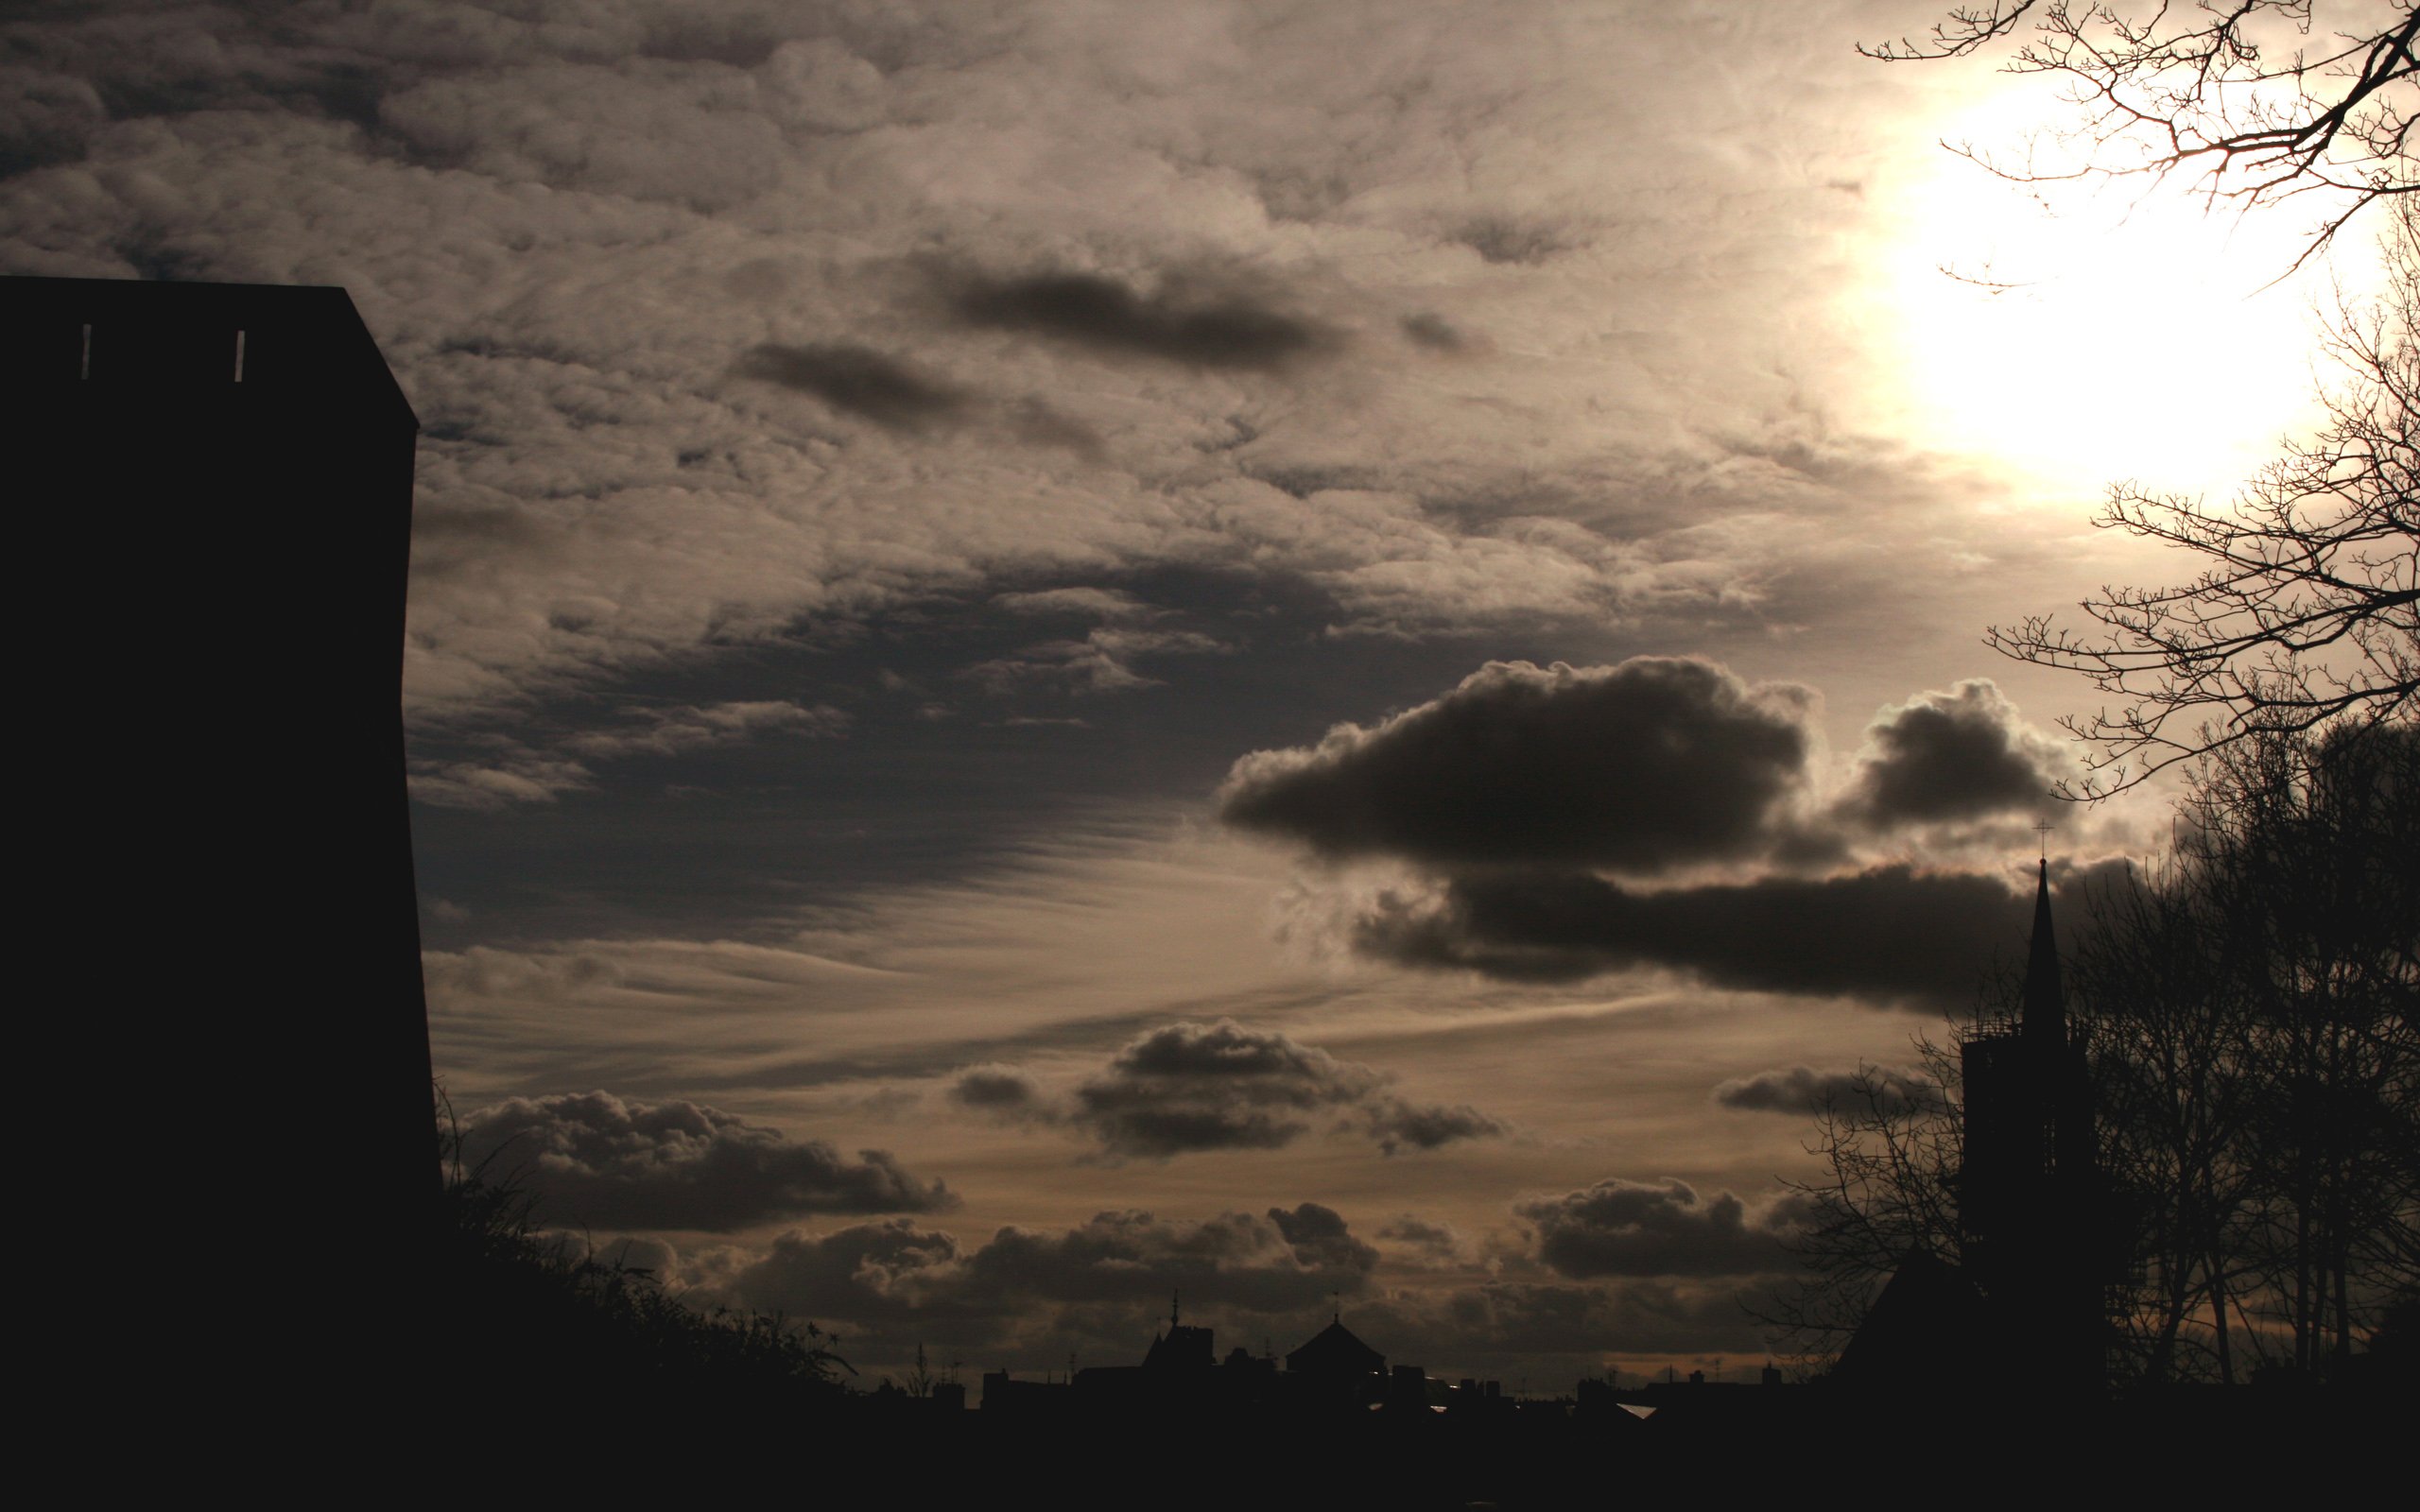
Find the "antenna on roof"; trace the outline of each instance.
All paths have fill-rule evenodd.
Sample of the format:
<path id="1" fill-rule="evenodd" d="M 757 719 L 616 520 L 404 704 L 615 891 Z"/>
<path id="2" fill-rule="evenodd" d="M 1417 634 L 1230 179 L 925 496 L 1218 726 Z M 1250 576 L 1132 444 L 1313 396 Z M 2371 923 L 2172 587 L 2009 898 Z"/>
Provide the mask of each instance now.
<path id="1" fill-rule="evenodd" d="M 1171 1332 L 1172 1335 L 1178 1326 L 1181 1315 L 1181 1292 L 1172 1288 L 1171 1300 Z"/>

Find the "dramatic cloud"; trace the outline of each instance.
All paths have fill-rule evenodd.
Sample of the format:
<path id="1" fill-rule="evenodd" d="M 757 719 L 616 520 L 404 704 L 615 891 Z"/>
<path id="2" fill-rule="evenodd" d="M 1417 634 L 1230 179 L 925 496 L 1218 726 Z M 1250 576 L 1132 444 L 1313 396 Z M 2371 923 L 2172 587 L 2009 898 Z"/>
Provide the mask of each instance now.
<path id="1" fill-rule="evenodd" d="M 895 359 L 866 347 L 846 343 L 788 346 L 767 344 L 752 349 L 735 369 L 741 376 L 766 380 L 817 398 L 832 407 L 894 430 L 914 433 L 962 412 L 967 401 L 962 391 L 921 375 Z"/>
<path id="2" fill-rule="evenodd" d="M 1266 1213 L 1286 1240 L 1299 1262 L 1312 1268 L 1364 1274 L 1374 1268 L 1378 1259 L 1374 1247 L 1350 1235 L 1347 1221 L 1334 1210 L 1314 1202 L 1303 1202 L 1290 1211 L 1272 1207 Z"/>
<path id="3" fill-rule="evenodd" d="M 1579 1280 L 1601 1277 L 1740 1276 L 1782 1270 L 1791 1263 L 1783 1242 L 1795 1224 L 1796 1210 L 1787 1203 L 1754 1220 L 1742 1200 L 1726 1191 L 1703 1203 L 1695 1190 L 1678 1179 L 1650 1184 L 1609 1178 L 1584 1190 L 1515 1205 L 1514 1213 L 1533 1228 L 1536 1257 L 1560 1274 Z"/>
<path id="4" fill-rule="evenodd" d="M 882 1223 L 853 1226 L 820 1237 L 793 1232 L 777 1237 L 768 1253 L 740 1269 L 725 1285 L 741 1303 L 758 1310 L 820 1320 L 856 1323 L 911 1315 L 934 1299 L 936 1278 L 952 1274 L 943 1268 L 958 1258 L 958 1241 L 948 1232 L 922 1228 L 908 1218 L 894 1218 Z"/>
<path id="5" fill-rule="evenodd" d="M 1025 1072 L 1009 1066 L 982 1065 L 959 1074 L 947 1095 L 961 1106 L 1011 1121 L 1066 1126 L 1092 1138 L 1111 1157 L 1157 1159 L 1207 1150 L 1280 1148 L 1311 1132 L 1315 1119 L 1325 1113 L 1336 1126 L 1360 1128 L 1388 1155 L 1507 1134 L 1510 1126 L 1472 1107 L 1413 1104 L 1386 1091 L 1386 1074 L 1273 1032 L 1255 1032 L 1224 1020 L 1212 1025 L 1182 1022 L 1139 1037 L 1063 1098 L 1052 1098 Z"/>
<path id="6" fill-rule="evenodd" d="M 962 1072 L 949 1088 L 948 1096 L 959 1105 L 979 1110 L 1009 1113 L 1024 1113 L 1044 1108 L 1046 1096 L 1032 1077 L 1013 1067 L 980 1066 Z"/>
<path id="7" fill-rule="evenodd" d="M 1705 660 L 1640 657 L 1607 668 L 1491 662 L 1447 695 L 1371 729 L 1340 724 L 1313 748 L 1258 752 L 1237 762 L 1219 796 L 1220 816 L 1234 826 L 1300 841 L 1330 858 L 1388 854 L 1443 867 L 1513 863 L 1589 866 L 1649 875 L 1693 862 L 1761 855 L 1776 845 L 1779 826 L 1806 782 L 1811 694 L 1793 685 L 1750 685 Z"/>
<path id="8" fill-rule="evenodd" d="M 1311 1307 L 1334 1291 L 1360 1291 L 1376 1262 L 1375 1250 L 1349 1237 L 1340 1219 L 1314 1203 L 1288 1211 L 1273 1210 L 1264 1216 L 1232 1211 L 1197 1223 L 1167 1221 L 1137 1210 L 1099 1213 L 1080 1227 L 1052 1233 L 1005 1228 L 968 1260 L 965 1285 L 974 1294 L 997 1297 L 1025 1297 L 1063 1302 L 1164 1301 L 1173 1287 L 1204 1306 L 1229 1305 L 1265 1313 Z"/>
<path id="9" fill-rule="evenodd" d="M 1939 1105 L 1940 1092 L 1936 1084 L 1920 1070 L 1891 1066 L 1863 1066 L 1851 1070 L 1816 1071 L 1804 1065 L 1728 1080 L 1717 1086 L 1711 1096 L 1718 1105 L 1735 1109 L 1772 1112 L 1796 1116 L 1818 1116 L 1836 1110 L 1845 1113 L 1872 1110 L 1894 1115 Z"/>
<path id="10" fill-rule="evenodd" d="M 1140 354 L 1203 369 L 1274 369 L 1333 345 L 1336 335 L 1319 323 L 1238 294 L 1194 290 L 1172 279 L 1149 297 L 1112 278 L 1078 273 L 1044 273 L 1007 279 L 974 278 L 951 301 L 956 314 L 969 324 L 1028 332 L 1107 352 Z"/>
<path id="11" fill-rule="evenodd" d="M 1377 1263 L 1376 1250 L 1352 1235 L 1340 1215 L 1314 1202 L 1257 1214 L 1231 1211 L 1200 1222 L 1166 1220 L 1141 1211 L 1105 1211 L 1074 1228 L 1051 1231 L 1003 1227 L 985 1244 L 966 1253 L 952 1235 L 902 1219 L 844 1228 L 821 1237 L 793 1233 L 781 1236 L 764 1256 L 737 1268 L 724 1285 L 737 1299 L 760 1309 L 842 1322 L 879 1321 L 906 1316 L 1010 1318 L 1029 1304 L 1126 1304 L 1138 1309 L 1164 1307 L 1171 1290 L 1181 1289 L 1188 1304 L 1273 1314 L 1317 1307 L 1333 1293 L 1358 1294 Z M 1142 1333 L 1125 1341 L 1138 1350 Z"/>
<path id="12" fill-rule="evenodd" d="M 1379 1238 L 1396 1242 L 1398 1259 L 1408 1256 L 1412 1263 L 1426 1268 L 1447 1268 L 1463 1263 L 1465 1247 L 1461 1236 L 1448 1225 L 1432 1222 L 1406 1212 L 1384 1224 L 1376 1232 Z"/>
<path id="13" fill-rule="evenodd" d="M 497 723 L 566 688 L 591 693 L 683 657 L 870 627 L 933 600 L 1066 576 L 1204 565 L 1320 590 L 1315 633 L 1619 626 L 1660 613 L 1754 635 L 1862 540 L 1829 527 L 1838 512 L 1916 541 L 1930 583 L 1988 527 L 1995 563 L 2011 561 L 2007 518 L 1910 519 L 1942 502 L 1937 462 L 1860 432 L 1855 368 L 1887 220 L 1827 184 L 1869 170 L 1899 139 L 1837 109 L 1841 79 L 1861 75 L 1832 16 L 1790 14 L 1740 40 L 1724 18 L 1638 7 L 1576 32 L 1435 3 L 1393 12 L 1375 43 L 1366 17 L 1314 3 L 1180 9 L 1115 22 L 1046 5 L 767 6 L 758 0 L 536 0 L 502 8 L 403 0 L 372 7 L 54 6 L 11 24 L 0 113 L 0 267 L 18 273 L 344 284 L 423 419 L 407 695 L 415 714 Z M 1719 54 L 1758 88 L 1705 92 L 1670 60 Z M 1732 129 L 1793 144 L 1786 158 L 1703 150 Z M 1359 481 L 1295 493 L 1255 480 L 1321 473 Z M 1160 368 L 1140 385 L 1098 356 Z M 1624 154 L 1574 152 L 1574 141 L 1628 141 Z M 1319 364 L 1320 384 L 1270 381 Z"/>
<path id="14" fill-rule="evenodd" d="M 757 1257 L 722 1256 L 709 1291 L 752 1307 L 812 1319 L 848 1333 L 853 1360 L 905 1358 L 918 1342 L 950 1341 L 1051 1366 L 1078 1345 L 1093 1359 L 1135 1360 L 1178 1291 L 1188 1319 L 1213 1322 L 1226 1338 L 1253 1342 L 1265 1331 L 1297 1341 L 1322 1325 L 1337 1296 L 1348 1299 L 1350 1326 L 1394 1360 L 1455 1373 L 1503 1374 L 1541 1367 L 1594 1374 L 1606 1354 L 1677 1351 L 1750 1351 L 1766 1347 L 1740 1311 L 1739 1297 L 1762 1284 L 1753 1277 L 1783 1269 L 1773 1240 L 1782 1220 L 1750 1218 L 1727 1194 L 1703 1206 L 1677 1182 L 1644 1189 L 1646 1202 L 1587 1204 L 1616 1182 L 1552 1203 L 1539 1202 L 1583 1274 L 1566 1281 L 1510 1280 L 1376 1293 L 1373 1285 L 1380 1256 L 1336 1211 L 1315 1202 L 1185 1223 L 1133 1211 L 1103 1212 L 1064 1230 L 1005 1228 L 978 1247 L 905 1218 L 852 1227 L 825 1235 L 786 1234 Z M 1420 1268 L 1441 1275 L 1468 1267 L 1451 1229 L 1406 1215 L 1381 1232 L 1416 1252 Z M 1634 1261 L 1653 1251 L 1679 1257 L 1694 1269 L 1653 1275 L 1589 1261 Z"/>
<path id="15" fill-rule="evenodd" d="M 1354 945 L 1367 954 L 1409 965 L 1470 969 L 1510 980 L 1566 981 L 1643 966 L 1683 970 L 1717 986 L 1766 991 L 1861 996 L 1914 1006 L 1967 1006 L 1991 961 L 2021 946 L 2030 921 L 2024 899 L 2011 885 L 1985 876 L 1893 865 L 1827 879 L 1768 878 L 1743 884 L 1635 892 L 1590 874 L 1547 873 L 1454 878 L 1435 899 L 1388 894 L 1356 925 Z"/>
<path id="16" fill-rule="evenodd" d="M 1885 708 L 1867 731 L 1869 753 L 1837 808 L 1843 816 L 1876 829 L 1973 819 L 1998 814 L 2037 812 L 2054 804 L 2048 789 L 2072 762 L 2058 745 L 2024 724 L 2014 708 L 1990 679 L 1968 679 L 1943 693 L 1927 693 L 1903 705 Z"/>
<path id="17" fill-rule="evenodd" d="M 1098 1075 L 1077 1087 L 1070 1119 L 1114 1155 L 1165 1158 L 1190 1150 L 1283 1147 L 1310 1129 L 1307 1114 L 1360 1104 L 1375 1092 L 1383 1080 L 1377 1073 L 1277 1033 L 1255 1033 L 1225 1021 L 1215 1024 L 1176 1023 L 1132 1041 Z"/>
<path id="18" fill-rule="evenodd" d="M 885 1151 L 866 1150 L 851 1161 L 822 1141 L 790 1142 L 780 1130 L 752 1125 L 719 1110 L 687 1102 L 645 1103 L 599 1091 L 533 1099 L 516 1098 L 478 1109 L 463 1121 L 464 1160 L 523 1180 L 539 1198 L 541 1217 L 553 1223 L 620 1228 L 730 1230 L 763 1222 L 815 1213 L 923 1212 L 948 1210 L 959 1200 L 939 1181 L 922 1183 Z"/>
<path id="19" fill-rule="evenodd" d="M 1906 245 L 1929 204 L 1933 94 L 1969 106 L 1973 82 L 1870 65 L 1838 8 L 1269 3 L 1106 8 L 1034 0 L 532 0 L 287 6 L 164 1 L 17 8 L 0 26 L 0 272 L 344 285 L 420 417 L 406 677 L 421 876 L 430 889 L 435 1053 L 452 1083 L 478 1093 L 602 1086 L 645 1098 L 598 1128 L 554 1108 L 500 1160 L 529 1164 L 552 1222 L 743 1223 L 831 1211 L 773 1266 L 759 1243 L 701 1278 L 756 1265 L 770 1305 L 920 1330 L 943 1310 L 1025 1365 L 1134 1358 L 1201 1224 L 1069 1224 L 1099 1208 L 1236 1212 L 1211 1271 L 1325 1315 L 1356 1272 L 1299 1197 L 1380 1217 L 1425 1182 L 1476 1253 L 1505 1167 L 1635 1138 L 1634 1165 L 1741 1192 L 1765 1167 L 1750 1127 L 1700 1141 L 1716 1075 L 1889 1048 L 1801 1032 L 1822 1016 L 1609 982 L 1600 1017 L 1558 1040 L 1529 1024 L 1557 993 L 1264 953 L 1277 837 L 1324 857 L 1409 863 L 1430 960 L 1565 978 L 1643 961 L 1704 977 L 1792 978 L 1747 906 L 1586 929 L 1548 943 L 1446 894 L 1457 874 L 1600 871 L 1628 889 L 1930 855 L 1939 821 L 1881 779 L 1855 814 L 1810 791 L 1811 713 L 1792 691 L 1715 673 L 1656 708 L 1633 652 L 1699 650 L 1757 677 L 1823 674 L 1858 714 L 1941 680 L 1941 647 L 2128 573 L 2076 547 L 2076 512 L 1911 407 L 1904 343 L 1940 329 L 1929 257 Z M 1704 1341 L 1728 1296 L 1653 1300 L 1647 1281 L 1487 1290 L 1374 1342 L 1409 1361 L 1467 1342 Z M 1227 1013 L 1372 1060 L 1260 1077 L 1111 1068 L 1133 1035 Z M 1312 743 L 1335 717 L 1362 719 L 1366 750 L 1285 752 L 1236 801 L 1263 816 L 1200 850 L 1139 845 L 1250 749 Z M 1450 688 L 1485 655 L 1594 665 L 1634 701 L 1590 724 L 1556 676 L 1427 706 L 1467 753 L 1376 723 Z M 1062 1295 L 968 1290 L 982 1236 L 1014 1222 Z M 955 1238 L 917 1211 L 979 1144 L 981 1214 Z M 680 1096 L 834 1141 L 838 1153 L 701 1109 L 689 1135 L 638 1127 Z M 1538 1123 L 1536 1150 L 1417 1152 L 1501 1127 L 1487 1108 Z M 206 619 L 182 649 L 196 667 L 251 665 L 263 648 L 210 644 Z M 1720 1018 L 1726 1060 L 1692 1081 L 1682 1040 Z M 1817 980 L 1871 978 L 1819 939 L 1806 953 Z M 1276 1221 L 1256 1180 L 1281 1166 L 1305 1173 Z M 1801 824 L 1828 820 L 1840 857 L 1794 849 Z M 1116 864 L 1051 869 L 1113 833 Z M 1736 915 L 1744 966 L 1720 962 L 1712 931 Z M 1026 1120 L 1049 1134 L 989 1140 L 975 1119 Z"/>
<path id="20" fill-rule="evenodd" d="M 1511 1132 L 1507 1124 L 1468 1105 L 1442 1106 L 1417 1106 L 1391 1098 L 1369 1109 L 1368 1127 L 1385 1154 L 1392 1155 L 1403 1148 L 1428 1150 L 1460 1140 L 1499 1137 Z"/>

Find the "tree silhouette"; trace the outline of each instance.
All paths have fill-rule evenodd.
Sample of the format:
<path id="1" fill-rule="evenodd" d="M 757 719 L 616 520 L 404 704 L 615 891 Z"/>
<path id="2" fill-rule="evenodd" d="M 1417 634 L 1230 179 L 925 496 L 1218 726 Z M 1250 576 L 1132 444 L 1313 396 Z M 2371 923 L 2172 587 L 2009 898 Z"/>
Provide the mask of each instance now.
<path id="1" fill-rule="evenodd" d="M 1800 1357 L 1817 1365 L 1838 1354 L 1870 1309 L 1881 1287 L 1910 1253 L 1920 1251 L 1953 1266 L 1962 1260 L 1956 1182 L 1962 1158 L 1958 1057 L 1954 1049 L 1919 1035 L 1912 1041 L 1922 1068 L 1921 1077 L 1861 1063 L 1843 1088 L 1826 1093 L 1806 1149 L 1824 1161 L 1824 1175 L 1814 1180 L 1782 1182 L 1803 1205 L 1805 1217 L 1790 1246 L 1804 1272 L 1798 1281 L 1748 1304 L 1751 1316 L 1785 1335 Z"/>
<path id="2" fill-rule="evenodd" d="M 2134 177 L 2156 183 L 2183 174 L 2209 202 L 2249 211 L 2312 195 L 2326 206 L 2297 266 L 2370 204 L 2420 189 L 2410 150 L 2415 110 L 2414 33 L 2420 33 L 2420 8 L 2333 3 L 2322 26 L 2314 0 L 2215 0 L 2123 8 L 2084 0 L 1994 0 L 1953 9 L 1924 37 L 1862 47 L 1868 56 L 1894 62 L 2004 53 L 2007 72 L 2060 78 L 2073 119 L 2047 133 L 2061 150 L 2061 162 L 2043 165 L 2037 139 L 2015 160 L 1964 145 L 1954 149 L 2004 178 L 2031 182 Z"/>
<path id="3" fill-rule="evenodd" d="M 2324 734 L 2265 730 L 2200 762 L 2176 851 L 2160 868 L 2098 893 L 2069 924 L 2066 1008 L 2088 1046 L 2099 1167 L 2112 1194 L 2060 1241 L 2077 1254 L 2109 1257 L 2118 1377 L 2129 1382 L 2239 1381 L 2257 1365 L 2331 1372 L 2420 1299 L 2420 726 L 2345 724 Z M 1911 1251 L 1961 1264 L 1963 1093 L 1956 1055 L 1919 1037 L 1928 1089 L 1871 1067 L 1824 1108 L 1808 1148 L 1824 1160 L 1824 1177 L 1794 1187 L 1808 1212 L 1795 1246 L 1807 1278 L 1757 1316 L 1794 1332 L 1808 1355 L 1836 1351 Z"/>
<path id="4" fill-rule="evenodd" d="M 2096 524 L 2180 548 L 2205 565 L 2182 587 L 2108 587 L 2080 606 L 2107 633 L 2078 634 L 2041 615 L 1990 630 L 1985 644 L 2019 661 L 2078 672 L 2118 703 L 2062 723 L 2092 746 L 2083 781 L 2060 786 L 2062 797 L 2097 798 L 2124 789 L 2170 765 L 2265 733 L 2312 730 L 2342 719 L 2379 723 L 2410 718 L 2420 685 L 2420 206 L 2398 201 L 2389 242 L 2386 289 L 2375 301 L 2342 309 L 2325 346 L 2342 376 L 2323 396 L 2325 422 L 2251 479 L 2232 508 L 2213 508 L 2195 497 L 2150 493 L 2130 483 L 2114 488 Z"/>

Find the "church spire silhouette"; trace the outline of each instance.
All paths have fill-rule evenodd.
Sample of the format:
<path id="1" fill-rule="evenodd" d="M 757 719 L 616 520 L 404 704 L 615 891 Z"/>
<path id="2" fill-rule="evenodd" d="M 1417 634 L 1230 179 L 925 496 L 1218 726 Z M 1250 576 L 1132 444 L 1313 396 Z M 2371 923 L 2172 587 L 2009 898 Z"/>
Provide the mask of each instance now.
<path id="1" fill-rule="evenodd" d="M 2021 1000 L 2022 1026 L 2029 1042 L 2043 1046 L 2063 1045 L 2068 1037 L 2046 858 L 2039 865 L 2032 925 Z"/>
<path id="2" fill-rule="evenodd" d="M 2065 1395 L 2098 1390 L 2104 1327 L 2101 1295 L 2107 1268 L 2097 1230 L 2100 1213 L 2094 1096 L 2083 1041 L 2069 1021 L 2065 1000 L 2046 856 L 2038 862 L 2031 937 L 2015 1019 L 1979 1023 L 1961 1045 L 1963 1140 L 1958 1195 L 1966 1267 L 1997 1315 L 2007 1340 L 2022 1356 L 2016 1374 L 2036 1387 Z"/>

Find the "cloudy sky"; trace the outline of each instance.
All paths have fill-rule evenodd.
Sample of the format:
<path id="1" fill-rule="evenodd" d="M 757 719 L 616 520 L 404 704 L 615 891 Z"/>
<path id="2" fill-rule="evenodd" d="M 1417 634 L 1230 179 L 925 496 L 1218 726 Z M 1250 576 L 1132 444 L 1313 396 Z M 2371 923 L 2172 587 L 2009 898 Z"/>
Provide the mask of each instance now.
<path id="1" fill-rule="evenodd" d="M 2100 484 L 2119 476 L 2221 493 L 2304 415 L 2311 278 L 2276 283 L 2279 243 L 2166 200 L 2036 209 L 1937 145 L 2013 131 L 2053 107 L 1978 63 L 1885 67 L 1854 49 L 1929 24 L 1925 0 L 1739 5 L 1554 0 L 1114 4 L 1014 0 L 381 0 L 381 4 L 25 6 L 0 33 L 0 271 L 346 285 L 422 419 L 406 699 L 435 1059 L 478 1148 L 505 1148 L 558 1223 L 717 1297 L 826 1323 L 870 1376 L 910 1354 L 1030 1370 L 1137 1360 L 1172 1286 L 1221 1343 L 1296 1345 L 1331 1309 L 1394 1361 L 1561 1386 L 1582 1370 L 1765 1358 L 1738 1299 L 1782 1268 L 1809 1106 L 1860 1059 L 1893 1066 L 2021 945 L 2034 822 L 2048 814 L 2062 878 L 2153 843 L 2157 805 L 2062 811 L 2045 799 L 2084 690 L 1984 651 L 1983 628 L 2173 568 L 2088 526 Z"/>

